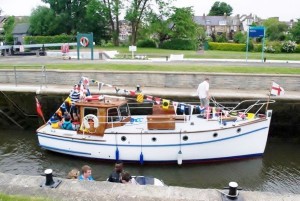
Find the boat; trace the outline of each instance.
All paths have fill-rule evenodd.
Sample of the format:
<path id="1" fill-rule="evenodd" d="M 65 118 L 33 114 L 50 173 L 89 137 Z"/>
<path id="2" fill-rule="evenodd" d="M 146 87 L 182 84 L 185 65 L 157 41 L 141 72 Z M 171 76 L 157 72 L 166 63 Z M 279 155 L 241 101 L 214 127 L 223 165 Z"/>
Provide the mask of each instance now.
<path id="1" fill-rule="evenodd" d="M 132 178 L 138 183 L 136 184 L 143 185 L 147 185 L 162 186 L 166 186 L 166 184 L 161 180 L 157 178 L 149 176 L 132 176 Z"/>
<path id="2" fill-rule="evenodd" d="M 221 161 L 258 157 L 262 156 L 266 147 L 272 114 L 272 110 L 268 109 L 268 104 L 276 102 L 272 100 L 245 100 L 235 104 L 226 105 L 213 99 L 209 107 L 205 109 L 204 117 L 198 113 L 201 109 L 198 104 L 183 103 L 144 95 L 141 100 L 141 93 L 120 89 L 111 85 L 83 77 L 78 84 L 80 88 L 80 93 L 90 93 L 74 103 L 78 113 L 78 119 L 72 123 L 76 130 L 67 130 L 59 127 L 53 119 L 58 113 L 63 116 L 60 110 L 65 107 L 66 103 L 71 104 L 69 96 L 48 122 L 37 129 L 38 142 L 41 148 L 55 152 L 81 157 L 112 161 L 121 160 L 125 162 L 143 163 L 176 163 L 180 165 L 186 163 Z M 99 89 L 104 85 L 115 88 L 117 95 L 107 95 L 101 94 L 91 95 L 85 82 L 98 84 Z M 124 92 L 126 95 L 120 95 L 120 91 Z"/>
<path id="3" fill-rule="evenodd" d="M 163 181 L 157 178 L 150 176 L 144 176 L 138 175 L 140 176 L 131 176 L 132 182 L 134 184 L 141 185 L 145 185 L 162 186 L 167 186 Z M 108 181 L 108 178 L 105 180 Z"/>

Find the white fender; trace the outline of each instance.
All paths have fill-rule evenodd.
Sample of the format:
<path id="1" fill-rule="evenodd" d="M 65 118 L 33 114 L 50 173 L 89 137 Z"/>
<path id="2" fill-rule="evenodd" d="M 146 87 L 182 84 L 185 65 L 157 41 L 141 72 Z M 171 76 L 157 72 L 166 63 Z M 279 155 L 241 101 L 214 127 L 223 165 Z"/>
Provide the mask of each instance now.
<path id="1" fill-rule="evenodd" d="M 96 129 L 99 125 L 99 122 L 97 117 L 96 116 L 92 114 L 89 114 L 85 116 L 83 120 L 84 127 L 88 129 L 90 128 L 90 126 L 88 122 L 88 120 L 92 119 L 94 122 L 94 126 Z"/>

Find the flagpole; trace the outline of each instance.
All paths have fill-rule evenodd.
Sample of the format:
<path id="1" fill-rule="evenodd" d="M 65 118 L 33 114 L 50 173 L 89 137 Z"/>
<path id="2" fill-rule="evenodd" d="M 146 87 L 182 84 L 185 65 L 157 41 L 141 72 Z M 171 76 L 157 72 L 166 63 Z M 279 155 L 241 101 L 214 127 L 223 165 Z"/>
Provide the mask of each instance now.
<path id="1" fill-rule="evenodd" d="M 270 99 L 271 91 L 269 91 L 269 93 L 266 106 L 266 112 L 267 112 Z"/>

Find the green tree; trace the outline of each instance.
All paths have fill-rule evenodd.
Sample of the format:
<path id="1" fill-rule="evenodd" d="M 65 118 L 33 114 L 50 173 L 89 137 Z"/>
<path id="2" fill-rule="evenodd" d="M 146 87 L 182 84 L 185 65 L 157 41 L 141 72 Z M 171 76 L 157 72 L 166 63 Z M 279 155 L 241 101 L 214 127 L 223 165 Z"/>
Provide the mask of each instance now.
<path id="1" fill-rule="evenodd" d="M 100 1 L 96 0 L 92 0 L 87 4 L 86 9 L 86 14 L 83 20 L 83 22 L 82 26 L 78 27 L 77 31 L 80 32 L 93 32 L 94 37 L 94 41 L 95 41 L 99 44 L 102 39 L 107 40 L 111 37 L 108 33 L 108 22 L 107 24 L 108 19 L 106 13 L 105 5 Z"/>
<path id="2" fill-rule="evenodd" d="M 3 27 L 4 31 L 5 42 L 8 43 L 13 43 L 13 37 L 12 33 L 15 25 L 15 17 L 13 16 L 9 16 L 11 17 L 8 17 Z"/>
<path id="3" fill-rule="evenodd" d="M 106 15 L 110 25 L 111 35 L 112 33 L 113 42 L 115 46 L 119 46 L 119 36 L 120 32 L 119 28 L 120 26 L 119 22 L 119 18 L 122 8 L 123 10 L 123 5 L 121 1 L 119 0 L 103 0 L 104 5 L 105 7 Z"/>
<path id="4" fill-rule="evenodd" d="M 233 9 L 230 5 L 225 3 L 226 2 L 222 2 L 216 1 L 211 8 L 208 15 L 211 16 L 223 16 L 225 13 L 228 17 L 229 16 L 232 14 Z"/>
<path id="5" fill-rule="evenodd" d="M 191 7 L 182 8 L 178 8 L 174 7 L 167 9 L 167 4 L 161 4 L 161 8 L 159 10 L 158 14 L 151 13 L 150 24 L 149 22 L 148 30 L 151 30 L 151 34 L 159 41 L 159 47 L 164 42 L 171 39 L 187 39 L 196 41 L 201 40 L 205 38 L 205 36 L 203 36 L 204 30 L 200 27 L 194 22 L 193 17 L 194 16 L 193 11 Z"/>
<path id="6" fill-rule="evenodd" d="M 271 41 L 279 40 L 282 41 L 285 39 L 285 34 L 288 30 L 288 26 L 286 23 L 282 22 L 281 22 L 276 18 L 269 18 L 263 22 L 263 24 L 266 28 L 266 37 Z"/>
<path id="7" fill-rule="evenodd" d="M 197 31 L 196 33 L 197 28 L 197 24 L 194 22 L 193 17 L 194 16 L 193 11 L 191 7 L 188 7 L 184 8 L 172 8 L 174 9 L 174 13 L 171 17 L 170 19 L 173 24 L 171 28 L 172 32 L 171 34 L 173 38 L 188 39 L 192 39 L 192 40 L 197 38 Z"/>
<path id="8" fill-rule="evenodd" d="M 158 4 L 158 12 L 152 12 L 154 11 L 149 12 L 144 21 L 143 27 L 139 33 L 146 39 L 147 37 L 151 37 L 155 39 L 159 44 L 159 47 L 165 40 L 169 40 L 171 37 L 171 30 L 169 26 L 170 24 L 170 18 L 173 12 L 172 8 L 170 6 L 170 2 L 163 2 L 163 1 Z"/>
<path id="9" fill-rule="evenodd" d="M 50 8 L 43 6 L 38 6 L 37 8 L 32 11 L 30 18 L 30 30 L 29 30 L 32 35 L 39 35 L 43 36 L 50 35 L 56 35 L 61 33 L 57 30 L 57 24 L 55 14 Z"/>
<path id="10" fill-rule="evenodd" d="M 169 2 L 171 0 L 131 0 L 131 1 L 126 11 L 125 19 L 129 21 L 131 25 L 132 33 L 131 40 L 131 44 L 135 45 L 137 40 L 138 32 L 139 28 L 141 27 L 141 23 L 148 14 L 152 9 L 152 7 L 156 7 L 165 2 Z"/>
<path id="11" fill-rule="evenodd" d="M 85 18 L 87 5 L 90 1 L 91 0 L 41 0 L 44 2 L 49 4 L 51 9 L 54 11 L 55 15 L 55 19 L 63 33 L 70 34 L 75 34 L 77 29 L 78 28 L 82 26 L 84 18 Z"/>
<path id="12" fill-rule="evenodd" d="M 297 22 L 297 23 L 294 24 L 290 31 L 290 32 L 292 35 L 292 39 L 298 43 L 299 45 L 300 41 L 300 17 Z"/>

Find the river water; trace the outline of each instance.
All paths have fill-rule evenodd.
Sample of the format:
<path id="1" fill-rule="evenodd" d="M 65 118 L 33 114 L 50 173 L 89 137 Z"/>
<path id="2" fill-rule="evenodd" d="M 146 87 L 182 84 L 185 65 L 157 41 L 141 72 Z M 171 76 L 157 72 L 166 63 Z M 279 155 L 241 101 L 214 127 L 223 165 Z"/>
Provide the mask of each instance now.
<path id="1" fill-rule="evenodd" d="M 268 143 L 264 157 L 249 160 L 204 164 L 183 164 L 181 167 L 176 164 L 160 165 L 151 165 L 125 164 L 125 169 L 133 175 L 143 175 L 152 176 L 163 180 L 167 185 L 200 188 L 222 188 L 227 185 L 231 181 L 236 181 L 244 190 L 259 191 L 264 191 L 280 193 L 291 193 L 300 194 L 300 148 L 299 144 L 281 143 Z M 0 171 L 5 173 L 33 175 L 42 175 L 45 169 L 49 168 L 53 169 L 54 176 L 65 177 L 72 168 L 79 168 L 86 164 L 90 165 L 93 170 L 93 175 L 96 180 L 105 180 L 114 167 L 113 162 L 103 162 L 95 160 L 74 157 L 43 150 L 38 146 L 38 142 L 35 131 L 5 130 L 0 130 Z"/>

